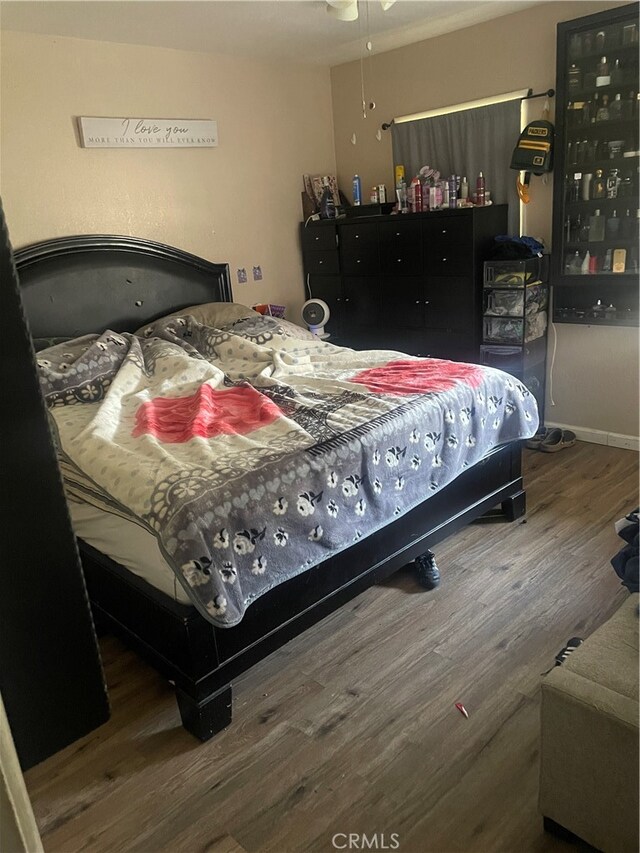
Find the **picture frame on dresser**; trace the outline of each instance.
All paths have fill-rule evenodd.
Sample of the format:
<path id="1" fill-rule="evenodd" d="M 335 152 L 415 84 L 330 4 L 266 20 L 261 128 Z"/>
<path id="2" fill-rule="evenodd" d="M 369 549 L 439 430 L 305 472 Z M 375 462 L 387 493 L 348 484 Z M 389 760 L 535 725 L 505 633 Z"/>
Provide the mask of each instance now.
<path id="1" fill-rule="evenodd" d="M 554 288 L 553 322 L 616 326 L 638 326 L 638 267 L 640 252 L 638 238 L 640 145 L 638 135 L 638 2 L 557 24 L 557 57 L 556 174 L 554 182 L 552 280 Z"/>

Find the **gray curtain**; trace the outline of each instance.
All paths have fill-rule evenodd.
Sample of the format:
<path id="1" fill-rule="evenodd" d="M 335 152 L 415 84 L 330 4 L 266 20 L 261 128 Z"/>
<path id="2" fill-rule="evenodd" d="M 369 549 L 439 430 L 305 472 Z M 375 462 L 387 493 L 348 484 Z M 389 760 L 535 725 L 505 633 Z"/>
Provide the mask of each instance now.
<path id="1" fill-rule="evenodd" d="M 520 98 L 496 104 L 414 121 L 391 125 L 394 165 L 404 164 L 407 184 L 425 164 L 438 170 L 444 179 L 452 173 L 468 177 L 470 197 L 474 190 L 478 173 L 482 171 L 493 203 L 509 203 L 509 234 L 519 235 L 519 201 L 515 185 L 518 173 L 508 167 L 521 130 Z"/>

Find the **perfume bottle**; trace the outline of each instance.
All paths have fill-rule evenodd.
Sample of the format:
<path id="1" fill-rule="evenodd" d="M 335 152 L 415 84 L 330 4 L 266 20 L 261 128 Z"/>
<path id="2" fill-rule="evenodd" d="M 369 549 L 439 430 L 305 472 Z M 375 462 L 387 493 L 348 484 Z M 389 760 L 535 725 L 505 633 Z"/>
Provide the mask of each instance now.
<path id="1" fill-rule="evenodd" d="M 604 240 L 605 232 L 605 219 L 601 214 L 599 209 L 596 209 L 594 214 L 590 218 L 589 222 L 590 230 L 590 242 L 599 242 Z"/>
<path id="2" fill-rule="evenodd" d="M 597 113 L 596 118 L 596 123 L 607 121 L 609 121 L 610 117 L 609 108 L 608 104 L 609 100 L 608 95 L 604 94 L 602 100 L 602 101 Z"/>
<path id="3" fill-rule="evenodd" d="M 591 186 L 591 182 L 593 178 L 593 173 L 584 173 L 582 177 L 581 184 L 581 199 L 584 201 L 588 201 L 590 198 Z"/>
<path id="4" fill-rule="evenodd" d="M 602 56 L 597 68 L 596 85 L 598 87 L 610 85 L 611 80 L 609 71 L 609 67 L 606 56 Z"/>
<path id="5" fill-rule="evenodd" d="M 597 169 L 591 185 L 591 199 L 601 199 L 606 197 L 606 183 L 603 174 L 603 170 Z"/>
<path id="6" fill-rule="evenodd" d="M 615 59 L 614 67 L 611 70 L 611 85 L 617 85 L 624 82 L 624 71 L 619 59 Z"/>
<path id="7" fill-rule="evenodd" d="M 632 217 L 629 209 L 627 209 L 625 214 L 620 223 L 620 236 L 624 239 L 628 239 L 634 236 L 635 223 Z"/>
<path id="8" fill-rule="evenodd" d="M 581 222 L 581 217 L 579 213 L 577 218 L 571 222 L 570 231 L 570 235 L 569 242 L 578 242 L 580 238 Z"/>
<path id="9" fill-rule="evenodd" d="M 618 193 L 618 186 L 620 182 L 618 175 L 618 169 L 613 168 L 610 171 L 606 181 L 606 197 L 612 199 L 617 197 Z"/>
<path id="10" fill-rule="evenodd" d="M 595 43 L 595 50 L 599 53 L 603 51 L 605 47 L 606 37 L 604 30 L 596 32 Z"/>
<path id="11" fill-rule="evenodd" d="M 567 78 L 569 91 L 579 90 L 581 88 L 582 78 L 582 73 L 579 67 L 574 63 L 572 63 L 568 71 Z"/>
<path id="12" fill-rule="evenodd" d="M 590 124 L 595 123 L 597 114 L 599 107 L 599 93 L 595 92 L 592 99 L 591 104 L 589 116 L 589 120 Z"/>
<path id="13" fill-rule="evenodd" d="M 612 251 L 610 248 L 606 250 L 604 261 L 603 260 L 602 272 L 611 272 L 612 262 Z"/>
<path id="14" fill-rule="evenodd" d="M 622 104 L 621 97 L 620 93 L 616 93 L 613 101 L 609 107 L 609 114 L 610 120 L 614 121 L 620 119 L 622 114 Z"/>
<path id="15" fill-rule="evenodd" d="M 606 219 L 606 227 L 605 229 L 607 238 L 612 238 L 617 236 L 620 230 L 621 220 L 617 215 L 617 211 L 613 210 L 613 214 Z"/>
<path id="16" fill-rule="evenodd" d="M 582 223 L 579 229 L 578 236 L 578 242 L 589 242 L 590 228 L 589 223 L 586 217 Z"/>
<path id="17" fill-rule="evenodd" d="M 580 269 L 581 274 L 589 274 L 589 265 L 591 256 L 589 250 L 587 250 L 581 264 L 581 271 Z"/>
<path id="18" fill-rule="evenodd" d="M 567 266 L 567 273 L 570 275 L 577 275 L 581 274 L 582 260 L 579 252 L 577 249 L 575 253 L 569 262 Z"/>

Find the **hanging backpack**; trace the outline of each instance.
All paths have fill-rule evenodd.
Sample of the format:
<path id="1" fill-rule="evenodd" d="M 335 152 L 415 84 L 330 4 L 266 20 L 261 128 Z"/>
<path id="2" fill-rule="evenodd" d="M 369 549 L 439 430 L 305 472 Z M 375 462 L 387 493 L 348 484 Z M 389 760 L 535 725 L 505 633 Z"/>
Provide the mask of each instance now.
<path id="1" fill-rule="evenodd" d="M 555 134 L 554 126 L 547 120 L 541 119 L 530 122 L 521 133 L 511 159 L 510 168 L 519 171 L 524 171 L 524 180 L 517 179 L 518 196 L 525 204 L 529 202 L 529 185 L 531 174 L 542 175 L 553 170 L 553 146 Z"/>

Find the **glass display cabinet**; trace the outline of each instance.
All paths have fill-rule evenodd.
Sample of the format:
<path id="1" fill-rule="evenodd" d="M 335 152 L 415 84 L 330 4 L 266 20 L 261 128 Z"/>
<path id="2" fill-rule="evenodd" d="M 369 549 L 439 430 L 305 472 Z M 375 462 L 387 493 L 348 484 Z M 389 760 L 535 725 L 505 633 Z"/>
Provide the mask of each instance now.
<path id="1" fill-rule="evenodd" d="M 552 281 L 554 287 L 553 322 L 613 325 L 638 325 L 638 279 L 640 211 L 639 190 L 640 148 L 638 130 L 639 79 L 638 58 L 638 2 L 557 25 L 557 135 L 554 192 Z"/>

